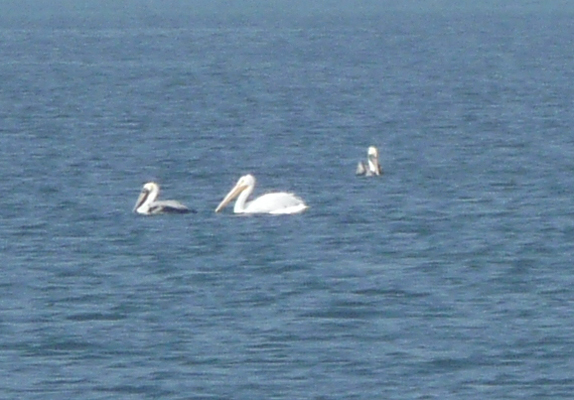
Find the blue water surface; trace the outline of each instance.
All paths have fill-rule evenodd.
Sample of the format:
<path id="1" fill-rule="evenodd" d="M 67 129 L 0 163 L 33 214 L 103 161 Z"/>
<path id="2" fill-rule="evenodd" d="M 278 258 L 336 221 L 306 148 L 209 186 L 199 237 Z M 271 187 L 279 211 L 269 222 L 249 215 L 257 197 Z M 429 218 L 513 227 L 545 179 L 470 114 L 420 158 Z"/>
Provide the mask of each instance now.
<path id="1" fill-rule="evenodd" d="M 145 6 L 70 6 L 61 12 L 27 1 L 28 8 L 0 16 L 0 169 L 3 173 L 0 294 L 0 398 L 13 399 L 571 399 L 574 392 L 574 248 L 574 65 L 572 12 L 500 12 L 426 11 L 298 13 L 198 12 L 186 2 L 170 2 L 164 9 L 152 1 Z M 215 215 L 214 208 L 241 175 L 250 173 L 257 177 L 256 195 L 272 190 L 294 191 L 311 207 L 297 216 L 234 216 L 230 207 Z M 143 183 L 154 179 L 162 186 L 162 198 L 177 199 L 196 210 L 196 214 L 143 217 L 131 212 Z M 353 172 L 371 144 L 379 147 L 384 176 L 359 179 Z"/>

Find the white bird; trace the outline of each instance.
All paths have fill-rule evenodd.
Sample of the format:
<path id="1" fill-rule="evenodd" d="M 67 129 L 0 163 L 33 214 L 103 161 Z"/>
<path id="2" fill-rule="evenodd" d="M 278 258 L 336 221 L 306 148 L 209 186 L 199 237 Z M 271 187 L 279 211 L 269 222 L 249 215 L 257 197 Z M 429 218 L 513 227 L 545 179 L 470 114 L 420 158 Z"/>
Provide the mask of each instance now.
<path id="1" fill-rule="evenodd" d="M 135 205 L 133 211 L 141 214 L 148 215 L 164 213 L 186 213 L 191 211 L 186 206 L 175 200 L 165 200 L 163 201 L 157 200 L 160 191 L 158 183 L 153 182 L 149 182 L 144 185 Z"/>
<path id="2" fill-rule="evenodd" d="M 257 213 L 278 214 L 292 214 L 299 213 L 308 208 L 302 199 L 291 193 L 279 192 L 265 194 L 253 200 L 246 203 L 247 198 L 253 191 L 255 184 L 255 178 L 251 175 L 246 175 L 241 177 L 233 188 L 224 198 L 214 211 L 218 212 L 236 197 L 239 196 L 236 201 L 234 207 L 234 213 L 253 214 Z"/>
<path id="3" fill-rule="evenodd" d="M 369 146 L 368 151 L 367 164 L 360 162 L 358 163 L 356 171 L 356 175 L 375 176 L 380 176 L 383 172 L 378 160 L 378 149 L 373 146 Z"/>

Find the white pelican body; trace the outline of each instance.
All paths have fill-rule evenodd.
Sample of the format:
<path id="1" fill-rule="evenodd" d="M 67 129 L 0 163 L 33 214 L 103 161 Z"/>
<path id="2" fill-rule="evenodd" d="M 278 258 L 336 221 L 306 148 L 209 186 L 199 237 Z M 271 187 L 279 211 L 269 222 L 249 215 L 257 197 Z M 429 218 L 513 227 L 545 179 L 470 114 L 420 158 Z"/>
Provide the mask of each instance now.
<path id="1" fill-rule="evenodd" d="M 362 162 L 358 163 L 356 171 L 356 175 L 375 176 L 380 176 L 383 172 L 378 160 L 378 151 L 376 147 L 370 146 L 368 149 L 367 165 Z"/>
<path id="2" fill-rule="evenodd" d="M 157 200 L 159 193 L 159 185 L 154 182 L 149 182 L 144 185 L 135 205 L 133 211 L 141 214 L 148 215 L 164 213 L 186 213 L 190 211 L 186 206 L 174 200 L 169 200 L 161 201 Z"/>
<path id="3" fill-rule="evenodd" d="M 226 206 L 233 199 L 238 196 L 234 206 L 234 213 L 251 214 L 261 213 L 274 214 L 292 214 L 299 213 L 308 208 L 302 199 L 291 193 L 279 192 L 265 194 L 251 201 L 245 202 L 253 190 L 255 185 L 255 178 L 251 175 L 245 175 L 240 178 L 234 187 L 225 197 L 217 207 L 215 212 L 218 212 Z"/>

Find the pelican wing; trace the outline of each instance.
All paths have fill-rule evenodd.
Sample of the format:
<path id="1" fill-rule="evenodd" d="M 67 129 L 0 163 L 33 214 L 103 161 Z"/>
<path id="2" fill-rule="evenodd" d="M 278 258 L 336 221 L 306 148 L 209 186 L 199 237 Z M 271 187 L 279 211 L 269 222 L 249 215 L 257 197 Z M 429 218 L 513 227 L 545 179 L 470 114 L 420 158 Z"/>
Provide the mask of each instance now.
<path id="1" fill-rule="evenodd" d="M 149 210 L 150 214 L 169 213 L 187 213 L 191 211 L 184 205 L 177 201 L 173 200 L 163 200 L 161 201 L 156 201 L 151 204 Z"/>
<path id="2" fill-rule="evenodd" d="M 356 171 L 356 175 L 362 175 L 366 174 L 366 173 L 368 169 L 362 162 L 358 162 L 357 168 Z"/>
<path id="3" fill-rule="evenodd" d="M 246 213 L 258 213 L 281 214 L 292 214 L 301 212 L 307 208 L 302 199 L 291 193 L 279 192 L 275 193 L 271 193 L 265 194 L 255 199 L 247 204 L 245 210 Z"/>

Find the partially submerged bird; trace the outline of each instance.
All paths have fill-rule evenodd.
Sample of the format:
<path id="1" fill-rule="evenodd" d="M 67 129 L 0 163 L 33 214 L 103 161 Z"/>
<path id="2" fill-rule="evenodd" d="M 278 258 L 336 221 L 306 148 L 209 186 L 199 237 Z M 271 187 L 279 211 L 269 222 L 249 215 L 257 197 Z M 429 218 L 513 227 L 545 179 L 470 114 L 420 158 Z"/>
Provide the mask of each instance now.
<path id="1" fill-rule="evenodd" d="M 187 213 L 191 211 L 186 206 L 175 200 L 157 200 L 160 191 L 158 183 L 153 182 L 149 182 L 144 185 L 135 205 L 133 211 L 140 214 L 148 215 L 166 213 Z"/>
<path id="2" fill-rule="evenodd" d="M 356 175 L 375 176 L 380 176 L 383 172 L 378 160 L 378 151 L 376 147 L 370 146 L 368 149 L 367 163 L 359 162 L 356 171 Z"/>
<path id="3" fill-rule="evenodd" d="M 308 208 L 302 199 L 291 193 L 279 192 L 265 194 L 251 201 L 245 202 L 253 190 L 255 185 L 255 178 L 251 175 L 244 175 L 224 198 L 214 211 L 219 212 L 233 199 L 238 196 L 234 206 L 234 213 L 253 214 L 257 213 L 278 214 L 292 214 L 299 213 Z"/>

